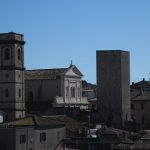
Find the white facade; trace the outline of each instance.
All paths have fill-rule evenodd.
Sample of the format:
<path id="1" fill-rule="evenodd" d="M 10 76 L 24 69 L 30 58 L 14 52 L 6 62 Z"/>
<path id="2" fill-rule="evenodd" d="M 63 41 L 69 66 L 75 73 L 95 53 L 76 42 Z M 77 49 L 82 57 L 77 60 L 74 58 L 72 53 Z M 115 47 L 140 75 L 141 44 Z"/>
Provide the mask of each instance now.
<path id="1" fill-rule="evenodd" d="M 0 123 L 3 123 L 3 116 L 4 116 L 3 112 L 0 112 Z"/>
<path id="2" fill-rule="evenodd" d="M 35 103 L 37 101 L 50 102 L 52 103 L 54 107 L 79 107 L 82 109 L 87 109 L 88 107 L 88 102 L 86 97 L 82 97 L 82 75 L 80 71 L 78 70 L 76 66 L 72 65 L 70 67 L 66 68 L 62 68 L 46 70 L 27 70 L 25 73 L 25 77 L 26 91 L 25 89 L 26 97 L 26 101 L 30 101 L 31 97 L 30 97 L 32 94 L 32 99 Z M 39 95 L 40 92 L 40 97 Z"/>

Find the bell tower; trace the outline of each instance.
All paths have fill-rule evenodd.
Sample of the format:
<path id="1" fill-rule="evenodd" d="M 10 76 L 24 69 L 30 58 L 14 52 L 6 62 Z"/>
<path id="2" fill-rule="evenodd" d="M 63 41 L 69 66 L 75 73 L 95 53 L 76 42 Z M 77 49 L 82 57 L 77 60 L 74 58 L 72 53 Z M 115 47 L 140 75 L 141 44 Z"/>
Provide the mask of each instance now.
<path id="1" fill-rule="evenodd" d="M 22 34 L 18 34 L 13 32 L 8 32 L 10 33 L 1 33 L 0 36 L 0 110 L 4 112 L 4 120 L 6 121 L 10 121 L 18 118 L 22 118 L 25 117 L 25 106 L 24 87 L 24 46 L 25 42 Z"/>

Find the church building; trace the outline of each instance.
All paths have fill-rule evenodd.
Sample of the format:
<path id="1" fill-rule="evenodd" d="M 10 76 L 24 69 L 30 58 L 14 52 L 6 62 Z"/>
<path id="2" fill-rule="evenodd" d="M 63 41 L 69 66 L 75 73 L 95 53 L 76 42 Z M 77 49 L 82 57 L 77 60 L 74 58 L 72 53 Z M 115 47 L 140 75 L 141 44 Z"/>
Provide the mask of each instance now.
<path id="1" fill-rule="evenodd" d="M 87 109 L 88 107 L 88 102 L 86 97 L 82 97 L 82 76 L 83 76 L 76 66 L 71 64 L 68 68 L 45 69 L 35 70 L 26 70 L 25 73 L 25 94 L 26 100 L 27 102 L 40 103 L 52 104 L 53 107 L 78 107 L 81 109 Z"/>
<path id="2" fill-rule="evenodd" d="M 18 118 L 25 118 L 25 103 L 32 104 L 30 109 L 37 103 L 42 104 L 46 104 L 50 103 L 51 107 L 47 107 L 50 109 L 54 107 L 56 108 L 59 107 L 63 108 L 64 107 L 77 107 L 81 109 L 88 109 L 88 102 L 86 97 L 82 97 L 82 74 L 76 66 L 71 64 L 68 68 L 47 69 L 31 70 L 25 70 L 24 65 L 24 43 L 25 45 L 24 36 L 20 34 L 12 32 L 7 33 L 1 33 L 0 36 L 0 118 L 4 119 L 4 121 L 11 121 Z"/>

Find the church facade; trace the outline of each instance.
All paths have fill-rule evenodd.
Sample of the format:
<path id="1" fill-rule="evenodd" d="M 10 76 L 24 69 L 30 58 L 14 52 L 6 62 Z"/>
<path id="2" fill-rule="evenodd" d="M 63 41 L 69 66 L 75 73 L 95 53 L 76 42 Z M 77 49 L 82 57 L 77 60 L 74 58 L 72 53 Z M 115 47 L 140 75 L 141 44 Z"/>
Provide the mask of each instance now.
<path id="1" fill-rule="evenodd" d="M 53 107 L 80 107 L 80 109 L 87 109 L 88 107 L 88 102 L 86 97 L 82 97 L 82 74 L 78 69 L 77 67 L 71 64 L 68 68 L 45 69 L 35 70 L 26 70 L 25 73 L 25 85 L 26 85 L 25 89 L 25 93 L 26 101 L 49 103 L 51 103 Z"/>

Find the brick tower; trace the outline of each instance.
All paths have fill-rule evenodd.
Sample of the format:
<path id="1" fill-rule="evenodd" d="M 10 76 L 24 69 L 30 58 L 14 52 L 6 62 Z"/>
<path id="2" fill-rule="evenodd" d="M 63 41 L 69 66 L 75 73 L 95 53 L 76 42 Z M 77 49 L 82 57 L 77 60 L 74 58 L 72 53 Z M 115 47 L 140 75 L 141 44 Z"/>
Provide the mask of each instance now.
<path id="1" fill-rule="evenodd" d="M 96 52 L 97 60 L 97 90 L 98 106 L 98 110 L 100 114 L 100 117 L 107 125 L 116 127 L 120 128 L 120 127 L 124 126 L 125 121 L 131 120 L 130 119 L 130 76 L 129 57 L 129 53 L 128 51 L 116 50 L 109 50 L 105 51 L 98 51 Z"/>

